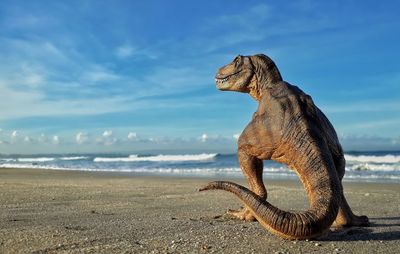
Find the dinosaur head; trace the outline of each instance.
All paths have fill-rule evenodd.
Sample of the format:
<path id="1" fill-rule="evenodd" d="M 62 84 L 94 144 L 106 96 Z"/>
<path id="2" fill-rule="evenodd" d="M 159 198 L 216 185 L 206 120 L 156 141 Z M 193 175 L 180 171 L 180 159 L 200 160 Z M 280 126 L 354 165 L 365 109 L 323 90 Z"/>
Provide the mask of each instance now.
<path id="1" fill-rule="evenodd" d="M 243 92 L 249 92 L 248 86 L 251 80 L 254 75 L 253 67 L 250 61 L 249 57 L 245 56 L 238 55 L 231 63 L 220 68 L 217 73 L 215 77 L 216 85 L 219 90 L 223 90 Z"/>
<path id="2" fill-rule="evenodd" d="M 250 93 L 251 96 L 258 100 L 262 93 L 262 89 L 273 86 L 276 83 L 283 80 L 274 62 L 268 57 L 262 54 L 257 55 L 249 56 L 243 56 L 239 55 L 230 63 L 220 68 L 215 77 L 217 89 L 225 91 L 234 91 L 246 93 Z"/>

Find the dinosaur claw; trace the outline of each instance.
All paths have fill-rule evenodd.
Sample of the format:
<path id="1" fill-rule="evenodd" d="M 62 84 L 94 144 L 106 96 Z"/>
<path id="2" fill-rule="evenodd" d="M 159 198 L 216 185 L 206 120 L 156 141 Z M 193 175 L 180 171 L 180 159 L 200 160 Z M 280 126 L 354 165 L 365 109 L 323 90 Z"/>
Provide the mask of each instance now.
<path id="1" fill-rule="evenodd" d="M 364 215 L 359 216 L 353 215 L 352 215 L 350 220 L 344 221 L 335 222 L 335 226 L 336 228 L 340 228 L 355 227 L 353 226 L 360 227 L 366 227 L 370 226 L 370 223 L 368 217 Z"/>
<path id="2" fill-rule="evenodd" d="M 240 209 L 242 210 L 238 210 L 228 209 L 227 214 L 232 217 L 240 220 L 249 221 L 253 221 L 257 220 L 255 218 L 248 209 L 244 208 Z"/>

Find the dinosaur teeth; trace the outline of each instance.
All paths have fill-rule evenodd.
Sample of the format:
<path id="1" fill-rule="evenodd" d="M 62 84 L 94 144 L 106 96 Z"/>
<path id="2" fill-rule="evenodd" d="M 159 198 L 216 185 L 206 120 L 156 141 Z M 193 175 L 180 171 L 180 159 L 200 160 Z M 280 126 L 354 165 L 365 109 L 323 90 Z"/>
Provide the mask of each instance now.
<path id="1" fill-rule="evenodd" d="M 218 83 L 223 83 L 225 82 L 232 77 L 234 77 L 238 75 L 238 74 L 242 72 L 243 71 L 239 71 L 235 73 L 229 75 L 224 78 L 215 78 L 215 81 Z"/>
<path id="2" fill-rule="evenodd" d="M 225 78 L 221 79 L 216 78 L 215 81 L 218 83 L 222 83 L 226 82 L 229 78 Z"/>

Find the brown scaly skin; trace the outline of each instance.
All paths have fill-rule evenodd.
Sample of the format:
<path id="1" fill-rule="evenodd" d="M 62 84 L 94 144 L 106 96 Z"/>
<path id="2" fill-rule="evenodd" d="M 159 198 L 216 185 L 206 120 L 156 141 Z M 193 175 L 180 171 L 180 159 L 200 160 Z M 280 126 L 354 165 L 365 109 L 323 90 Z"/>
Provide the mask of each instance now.
<path id="1" fill-rule="evenodd" d="M 216 75 L 216 84 L 218 89 L 248 93 L 260 103 L 252 119 L 242 133 L 238 141 L 238 158 L 243 172 L 247 179 L 250 190 L 234 183 L 220 181 L 211 183 L 199 190 L 206 190 L 219 189 L 231 192 L 238 196 L 246 207 L 240 211 L 229 211 L 231 215 L 243 220 L 257 220 L 266 228 L 276 234 L 288 239 L 308 239 L 320 236 L 335 222 L 337 227 L 354 226 L 367 226 L 369 222 L 367 216 L 357 216 L 353 214 L 343 194 L 343 189 L 341 181 L 345 172 L 345 159 L 334 128 L 326 117 L 314 104 L 311 97 L 295 86 L 283 81 L 278 69 L 274 63 L 269 57 L 260 54 L 252 56 L 237 56 L 233 62 L 219 69 Z M 305 187 L 310 203 L 310 207 L 307 211 L 299 212 L 287 212 L 275 207 L 266 201 L 267 193 L 262 179 L 263 165 L 263 160 L 272 160 L 286 164 L 298 174 Z"/>

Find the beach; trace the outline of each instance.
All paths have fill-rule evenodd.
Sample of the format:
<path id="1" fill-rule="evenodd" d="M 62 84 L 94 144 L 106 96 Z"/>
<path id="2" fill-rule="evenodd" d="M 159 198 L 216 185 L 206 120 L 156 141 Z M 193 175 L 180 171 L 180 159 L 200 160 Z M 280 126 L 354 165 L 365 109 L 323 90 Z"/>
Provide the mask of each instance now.
<path id="1" fill-rule="evenodd" d="M 268 232 L 256 222 L 244 222 L 232 219 L 223 214 L 230 208 L 238 208 L 240 204 L 237 198 L 229 193 L 220 191 L 204 192 L 196 191 L 203 185 L 212 180 L 231 180 L 246 185 L 243 179 L 230 179 L 210 177 L 195 177 L 163 176 L 109 172 L 90 172 L 57 170 L 0 168 L 0 253 L 194 253 L 398 253 L 400 249 L 400 185 L 396 183 L 370 183 L 344 182 L 345 194 L 355 214 L 364 214 L 370 216 L 371 226 L 366 228 L 355 227 L 342 230 L 333 230 L 317 240 L 307 241 L 290 241 L 282 239 Z M 268 201 L 280 208 L 291 210 L 303 210 L 309 207 L 303 187 L 297 180 L 271 180 L 266 177 L 265 181 L 268 192 Z"/>

